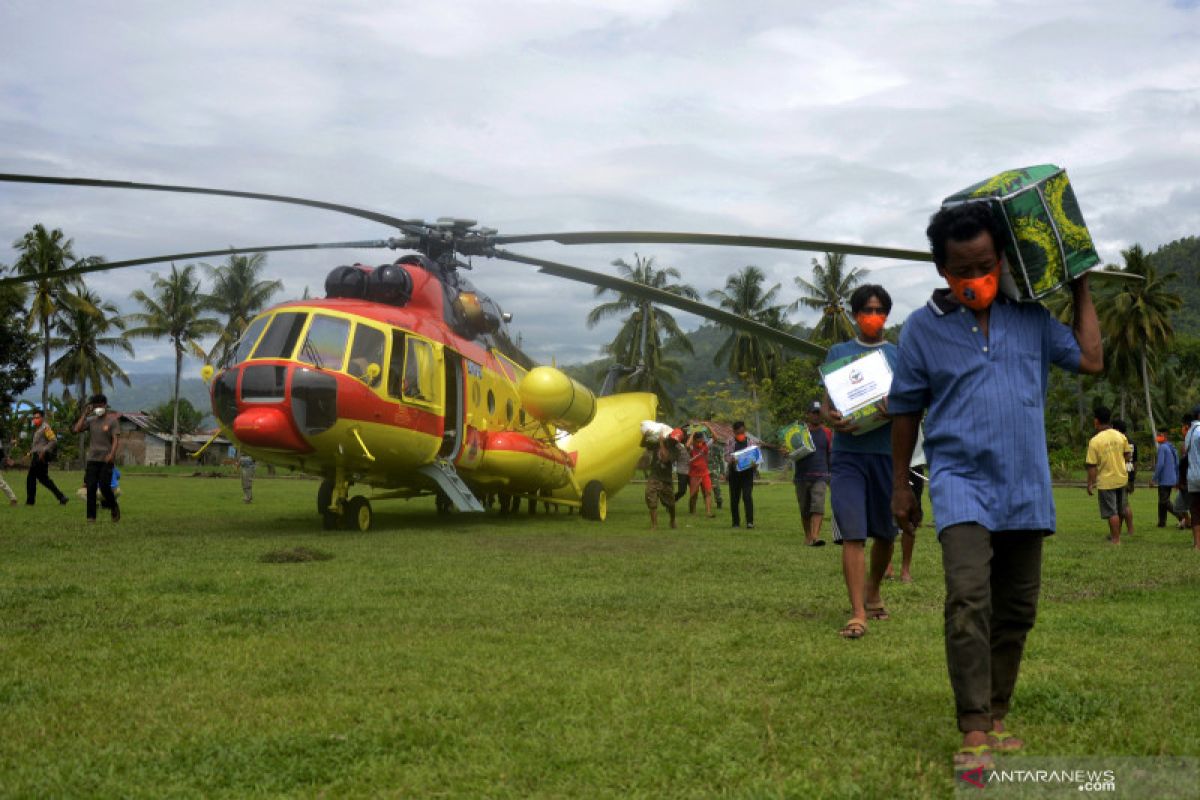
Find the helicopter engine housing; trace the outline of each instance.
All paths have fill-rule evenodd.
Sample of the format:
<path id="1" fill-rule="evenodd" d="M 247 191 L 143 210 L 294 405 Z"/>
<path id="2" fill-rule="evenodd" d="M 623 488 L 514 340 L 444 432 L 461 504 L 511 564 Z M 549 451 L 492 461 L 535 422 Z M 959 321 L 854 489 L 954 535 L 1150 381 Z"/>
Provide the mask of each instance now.
<path id="1" fill-rule="evenodd" d="M 519 384 L 518 391 L 525 411 L 539 421 L 552 424 L 569 432 L 574 432 L 591 422 L 596 413 L 596 397 L 590 390 L 558 369 L 546 366 L 539 366 L 529 371 Z"/>

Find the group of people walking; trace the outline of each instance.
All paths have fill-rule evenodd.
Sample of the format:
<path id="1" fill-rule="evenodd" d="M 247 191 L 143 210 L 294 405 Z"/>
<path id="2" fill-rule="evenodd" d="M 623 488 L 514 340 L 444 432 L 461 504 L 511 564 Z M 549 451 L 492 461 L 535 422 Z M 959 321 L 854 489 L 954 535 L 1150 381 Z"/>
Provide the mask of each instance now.
<path id="1" fill-rule="evenodd" d="M 120 507 L 113 489 L 115 462 L 120 443 L 120 430 L 117 415 L 109 409 L 106 395 L 98 394 L 92 397 L 72 427 L 72 432 L 88 434 L 84 480 L 86 520 L 93 524 L 97 517 L 98 495 L 102 507 L 110 511 L 112 522 L 118 522 L 121 517 Z M 38 484 L 44 487 L 64 506 L 70 501 L 50 476 L 49 467 L 58 454 L 58 436 L 41 409 L 34 409 L 29 420 L 32 430 L 28 455 L 29 463 L 26 479 L 26 506 L 36 505 Z M 9 485 L 0 476 L 0 489 L 8 498 L 11 506 L 19 505 L 18 499 Z M 7 467 L 15 463 L 6 454 L 0 453 Z"/>
<path id="2" fill-rule="evenodd" d="M 1121 420 L 1113 419 L 1110 408 L 1101 406 L 1093 410 L 1096 433 L 1089 442 L 1086 460 L 1088 494 L 1097 494 L 1101 518 L 1107 522 L 1109 530 L 1106 540 L 1113 544 L 1121 544 L 1122 527 L 1131 536 L 1134 532 L 1134 516 L 1129 500 L 1136 487 L 1137 449 L 1127 436 L 1127 428 Z M 1193 549 L 1200 550 L 1200 424 L 1197 420 L 1200 410 L 1199 404 L 1182 417 L 1180 451 L 1171 443 L 1169 428 L 1160 428 L 1156 435 L 1155 466 L 1148 485 L 1157 489 L 1157 527 L 1166 527 L 1168 514 L 1176 517 L 1180 529 L 1191 529 Z M 1172 491 L 1176 491 L 1175 499 L 1170 498 Z"/>
<path id="3" fill-rule="evenodd" d="M 716 452 L 707 429 L 690 429 L 686 424 L 665 434 L 650 437 L 645 444 L 647 451 L 647 479 L 645 498 L 650 515 L 651 529 L 657 529 L 659 507 L 667 509 L 671 529 L 677 527 L 676 506 L 685 494 L 690 494 L 689 513 L 696 513 L 698 502 L 703 499 L 706 516 L 712 519 L 723 504 L 720 481 L 727 480 L 733 527 L 741 527 L 743 511 L 747 529 L 754 529 L 753 484 L 761 458 L 742 421 L 735 421 L 732 427 L 732 432 L 720 452 Z M 752 456 L 739 458 L 739 454 L 752 453 Z M 714 479 L 714 470 L 719 477 Z"/>

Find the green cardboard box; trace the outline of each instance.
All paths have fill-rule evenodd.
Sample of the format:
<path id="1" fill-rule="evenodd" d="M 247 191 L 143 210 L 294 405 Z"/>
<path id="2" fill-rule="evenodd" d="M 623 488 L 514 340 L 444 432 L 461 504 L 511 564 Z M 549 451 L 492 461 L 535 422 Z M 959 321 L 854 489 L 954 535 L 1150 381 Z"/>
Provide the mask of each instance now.
<path id="1" fill-rule="evenodd" d="M 1009 236 L 1004 244 L 1011 280 L 1002 279 L 1001 289 L 1015 299 L 1026 301 L 1037 300 L 1063 286 L 1100 262 L 1065 170 L 1054 165 L 1047 164 L 1006 171 L 949 196 L 942 203 L 943 207 L 971 201 L 988 201 Z"/>

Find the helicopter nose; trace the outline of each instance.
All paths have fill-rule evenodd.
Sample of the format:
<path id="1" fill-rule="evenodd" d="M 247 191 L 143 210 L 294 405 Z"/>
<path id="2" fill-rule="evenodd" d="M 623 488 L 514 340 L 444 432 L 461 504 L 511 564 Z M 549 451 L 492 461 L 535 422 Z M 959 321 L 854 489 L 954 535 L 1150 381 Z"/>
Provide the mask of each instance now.
<path id="1" fill-rule="evenodd" d="M 259 407 L 246 409 L 237 415 L 232 426 L 235 437 L 249 446 L 297 452 L 306 452 L 312 449 L 295 431 L 284 411 L 277 407 Z"/>

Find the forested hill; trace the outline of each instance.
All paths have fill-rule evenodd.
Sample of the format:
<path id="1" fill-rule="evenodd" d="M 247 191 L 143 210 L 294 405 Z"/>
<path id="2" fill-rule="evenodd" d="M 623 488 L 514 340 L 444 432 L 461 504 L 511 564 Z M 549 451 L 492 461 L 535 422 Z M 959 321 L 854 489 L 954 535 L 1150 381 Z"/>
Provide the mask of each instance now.
<path id="1" fill-rule="evenodd" d="M 1171 286 L 1183 300 L 1183 304 L 1173 316 L 1176 332 L 1200 336 L 1200 238 L 1192 236 L 1177 240 L 1161 247 L 1148 257 L 1160 275 L 1174 272 L 1178 274 Z"/>
<path id="2" fill-rule="evenodd" d="M 692 388 L 701 387 L 711 381 L 721 381 L 730 377 L 728 366 L 723 363 L 719 365 L 714 363 L 715 355 L 729 335 L 728 331 L 714 324 L 707 323 L 685 335 L 695 351 L 691 354 L 678 349 L 672 349 L 667 352 L 669 358 L 678 362 L 681 368 L 679 381 L 667 383 L 673 396 L 682 397 Z M 560 365 L 564 371 L 596 390 L 601 387 L 607 370 L 612 362 L 611 357 L 574 365 Z M 793 333 L 802 338 L 808 337 L 808 330 L 802 326 L 794 326 Z"/>
<path id="3" fill-rule="evenodd" d="M 170 373 L 130 374 L 130 387 L 120 382 L 105 391 L 111 406 L 119 411 L 148 411 L 172 399 L 174 375 Z M 180 382 L 180 397 L 188 400 L 194 407 L 206 415 L 206 424 L 212 421 L 210 410 L 211 406 L 207 385 L 199 377 L 187 377 L 185 373 Z M 36 404 L 40 397 L 40 383 L 36 383 L 24 393 L 23 398 Z M 56 395 L 61 392 L 61 385 L 55 384 L 51 386 Z"/>

